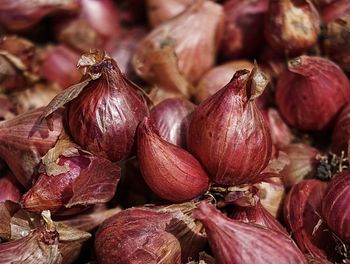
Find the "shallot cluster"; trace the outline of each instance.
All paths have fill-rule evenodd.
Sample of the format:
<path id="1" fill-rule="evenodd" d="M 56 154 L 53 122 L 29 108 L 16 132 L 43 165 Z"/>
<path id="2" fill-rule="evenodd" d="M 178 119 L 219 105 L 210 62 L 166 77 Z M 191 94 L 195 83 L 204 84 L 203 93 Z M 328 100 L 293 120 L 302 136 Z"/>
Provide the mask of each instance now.
<path id="1" fill-rule="evenodd" d="M 350 263 L 350 78 L 350 0 L 344 0 L 90 0 L 3 0 L 0 6 L 0 264 L 14 263 L 183 264 L 264 264 Z"/>

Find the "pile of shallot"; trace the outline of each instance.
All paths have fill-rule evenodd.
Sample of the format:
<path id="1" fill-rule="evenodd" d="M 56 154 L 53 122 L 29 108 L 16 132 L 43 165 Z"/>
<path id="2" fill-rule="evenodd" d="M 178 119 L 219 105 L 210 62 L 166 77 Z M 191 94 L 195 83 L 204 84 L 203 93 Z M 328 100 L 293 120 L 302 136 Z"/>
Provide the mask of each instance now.
<path id="1" fill-rule="evenodd" d="M 350 0 L 36 0 L 2 0 L 0 4 L 0 264 L 19 263 L 181 264 L 265 264 L 350 263 Z"/>

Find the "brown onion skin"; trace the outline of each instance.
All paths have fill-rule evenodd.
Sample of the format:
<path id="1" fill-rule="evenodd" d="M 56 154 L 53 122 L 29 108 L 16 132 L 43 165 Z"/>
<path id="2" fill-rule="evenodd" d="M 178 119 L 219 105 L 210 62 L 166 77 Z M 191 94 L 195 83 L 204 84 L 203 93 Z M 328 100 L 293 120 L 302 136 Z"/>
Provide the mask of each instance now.
<path id="1" fill-rule="evenodd" d="M 140 208 L 132 208 L 125 210 L 106 220 L 99 228 L 96 234 L 95 245 L 95 250 L 99 263 L 103 264 L 116 263 L 124 264 L 139 263 L 171 263 L 176 264 L 185 263 L 189 257 L 195 257 L 204 246 L 207 240 L 204 237 L 188 227 L 183 221 L 189 219 L 178 210 L 157 210 L 142 207 Z"/>
<path id="2" fill-rule="evenodd" d="M 269 130 L 263 118 L 254 101 L 248 98 L 247 92 L 250 88 L 248 83 L 249 71 L 243 70 L 236 72 L 230 83 L 220 90 L 197 107 L 191 116 L 188 135 L 188 148 L 200 161 L 207 170 L 212 181 L 219 184 L 228 185 L 235 185 L 260 182 L 259 174 L 266 166 L 270 159 L 271 153 L 271 139 Z"/>
<path id="3" fill-rule="evenodd" d="M 77 53 L 63 45 L 60 45 L 55 47 L 49 48 L 47 52 L 45 52 L 42 64 L 42 75 L 49 81 L 58 83 L 61 88 L 64 89 L 76 83 L 81 79 L 82 73 L 78 70 L 76 66 L 78 61 L 80 57 Z"/>
<path id="4" fill-rule="evenodd" d="M 193 111 L 196 106 L 189 101 L 185 99 L 179 98 L 171 98 L 163 101 L 153 107 L 150 113 L 150 117 L 158 131 L 161 137 L 167 141 L 182 148 L 186 149 L 187 141 L 186 139 L 190 115 Z"/>
<path id="5" fill-rule="evenodd" d="M 195 93 L 195 99 L 198 104 L 202 102 L 214 94 L 228 83 L 232 78 L 232 77 L 237 70 L 246 69 L 250 71 L 254 68 L 254 64 L 249 61 L 245 60 L 238 60 L 236 61 L 228 62 L 222 65 L 217 66 L 211 69 L 206 73 L 202 76 L 196 88 Z"/>
<path id="6" fill-rule="evenodd" d="M 338 65 L 327 59 L 319 57 L 311 57 L 304 55 L 290 61 L 288 69 L 278 78 L 275 100 L 282 115 L 290 125 L 301 130 L 307 130 L 316 131 L 325 129 L 331 123 L 342 106 L 346 104 L 350 98 L 350 83 L 347 77 Z"/>
<path id="7" fill-rule="evenodd" d="M 280 175 L 276 174 L 255 185 L 259 189 L 259 193 L 260 201 L 263 206 L 270 214 L 276 218 L 279 216 L 282 207 L 283 201 L 285 194 L 285 189 L 282 181 Z"/>
<path id="8" fill-rule="evenodd" d="M 349 170 L 347 170 L 337 175 L 331 180 L 325 193 L 322 200 L 322 214 L 323 218 L 333 232 L 335 232 L 344 243 L 349 243 L 350 239 L 350 214 L 348 210 L 348 204 L 350 184 L 350 175 Z"/>
<path id="9" fill-rule="evenodd" d="M 218 264 L 223 264 L 230 263 L 234 264 L 247 263 L 274 263 L 277 259 L 279 263 L 307 263 L 303 255 L 289 237 L 280 232 L 258 226 L 258 225 L 249 224 L 234 220 L 228 218 L 215 208 L 207 203 L 202 202 L 193 213 L 194 217 L 202 222 L 205 228 L 212 251 Z M 253 243 L 254 249 L 250 248 Z"/>
<path id="10" fill-rule="evenodd" d="M 185 12 L 152 30 L 139 44 L 133 58 L 133 65 L 136 72 L 139 76 L 146 80 L 152 75 L 151 69 L 147 59 L 149 53 L 161 49 L 165 46 L 173 46 L 178 62 L 178 66 L 180 71 L 190 83 L 195 84 L 206 71 L 213 67 L 215 63 L 217 50 L 221 39 L 224 27 L 224 15 L 222 6 L 211 1 L 205 0 L 196 0 Z"/>
<path id="11" fill-rule="evenodd" d="M 324 222 L 319 226 L 317 228 L 318 223 L 321 219 L 321 207 L 327 187 L 327 183 L 314 179 L 305 180 L 293 186 L 289 193 L 287 195 L 284 204 L 284 219 L 289 231 L 291 231 L 292 236 L 303 253 L 312 255 L 314 257 L 331 260 L 334 256 L 335 252 L 334 253 L 335 244 L 331 234 L 327 229 L 330 229 Z"/>
<path id="12" fill-rule="evenodd" d="M 59 1 L 38 1 L 16 0 L 3 0 L 1 4 L 0 11 L 0 23 L 4 25 L 8 30 L 15 31 L 20 31 L 25 30 L 31 27 L 38 22 L 44 17 L 49 14 L 54 13 L 59 11 L 63 12 L 70 12 L 78 10 L 79 6 L 77 0 Z"/>
<path id="13" fill-rule="evenodd" d="M 109 57 L 105 57 L 94 65 L 89 66 L 89 70 L 102 74 L 98 79 L 90 81 L 77 98 L 70 102 L 67 109 L 69 130 L 73 138 L 79 145 L 97 155 L 100 155 L 114 161 L 119 161 L 127 158 L 131 156 L 133 152 L 134 140 L 137 126 L 144 116 L 148 115 L 148 109 L 141 95 L 137 94 L 137 89 L 134 84 L 127 80 L 122 74 L 115 61 Z"/>
<path id="14" fill-rule="evenodd" d="M 152 28 L 154 28 L 159 25 L 167 21 L 180 14 L 188 8 L 194 1 L 195 0 L 169 0 L 165 1 L 161 0 L 147 0 L 147 8 L 149 24 L 150 24 Z"/>
<path id="15" fill-rule="evenodd" d="M 230 218 L 247 223 L 251 223 L 259 225 L 282 233 L 286 235 L 288 235 L 288 234 L 282 225 L 263 207 L 259 201 L 255 206 L 249 207 L 240 207 L 236 206 L 233 210 L 233 214 L 230 214 Z"/>
<path id="16" fill-rule="evenodd" d="M 264 36 L 263 32 L 264 21 L 264 17 L 268 10 L 269 2 L 268 0 L 230 0 L 225 2 L 223 6 L 225 11 L 226 19 L 226 25 L 221 44 L 220 51 L 221 55 L 227 59 L 233 59 L 250 57 L 255 55 L 264 43 Z"/>
<path id="17" fill-rule="evenodd" d="M 207 191 L 209 178 L 200 163 L 188 152 L 181 148 L 169 143 L 160 137 L 154 126 L 149 118 L 145 117 L 138 127 L 137 138 L 137 154 L 141 172 L 144 179 L 152 191 L 162 198 L 174 202 L 183 202 L 197 197 Z"/>
<path id="18" fill-rule="evenodd" d="M 12 91 L 25 89 L 26 87 L 34 82 L 38 79 L 39 67 L 37 50 L 34 44 L 30 41 L 24 38 L 19 37 L 11 35 L 5 36 L 0 39 L 0 51 L 4 53 L 0 56 L 0 60 L 2 67 L 0 78 L 0 85 L 1 83 L 0 91 L 5 92 L 12 92 Z M 13 62 L 13 58 L 18 61 L 15 63 Z M 9 58 L 10 55 L 12 59 Z"/>
<path id="19" fill-rule="evenodd" d="M 0 202 L 7 201 L 5 200 L 10 200 L 14 202 L 19 202 L 19 201 L 21 197 L 21 190 L 18 183 L 11 172 L 7 172 L 6 174 L 1 174 L 0 179 L 0 191 L 1 189 L 0 196 Z"/>
<path id="20" fill-rule="evenodd" d="M 7 164 L 17 179 L 25 188 L 29 188 L 32 184 L 34 173 L 36 170 L 36 166 L 39 165 L 41 158 L 46 154 L 48 150 L 54 146 L 63 128 L 62 119 L 63 111 L 58 111 L 51 116 L 49 121 L 43 120 L 41 123 L 40 117 L 43 112 L 43 108 L 40 108 L 35 110 L 27 112 L 7 121 L 0 122 L 0 156 Z"/>
<path id="21" fill-rule="evenodd" d="M 288 155 L 289 159 L 289 164 L 287 164 L 281 173 L 285 187 L 288 188 L 292 187 L 295 184 L 301 181 L 305 178 L 312 178 L 315 176 L 317 167 L 318 165 L 317 156 L 322 154 L 318 150 L 305 144 L 300 143 L 296 144 L 290 144 L 284 147 L 282 150 L 284 152 Z"/>
<path id="22" fill-rule="evenodd" d="M 348 143 L 350 139 L 350 103 L 347 103 L 343 108 L 340 113 L 337 117 L 335 126 L 333 130 L 332 137 L 332 142 L 331 147 L 332 151 L 338 154 L 340 154 L 342 150 L 346 153 L 348 150 Z"/>
<path id="23" fill-rule="evenodd" d="M 285 53 L 291 55 L 298 55 L 312 47 L 317 41 L 318 35 L 320 32 L 320 18 L 316 9 L 310 1 L 304 0 L 270 0 L 269 11 L 265 18 L 264 31 L 266 40 L 273 49 L 283 54 Z"/>

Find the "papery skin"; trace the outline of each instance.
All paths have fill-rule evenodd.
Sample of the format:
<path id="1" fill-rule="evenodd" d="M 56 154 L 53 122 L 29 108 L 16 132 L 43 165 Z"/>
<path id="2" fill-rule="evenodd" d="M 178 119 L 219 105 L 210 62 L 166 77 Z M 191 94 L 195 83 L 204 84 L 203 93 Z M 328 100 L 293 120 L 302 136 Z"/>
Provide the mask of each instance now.
<path id="1" fill-rule="evenodd" d="M 0 121 L 1 121 L 12 118 L 16 115 L 16 111 L 15 107 L 8 96 L 4 95 L 0 95 Z"/>
<path id="2" fill-rule="evenodd" d="M 340 113 L 337 117 L 336 123 L 332 134 L 332 142 L 331 146 L 332 150 L 333 151 L 339 154 L 343 151 L 346 153 L 348 149 L 348 143 L 350 139 L 350 103 L 347 103 L 343 108 Z"/>
<path id="3" fill-rule="evenodd" d="M 227 58 L 231 59 L 254 56 L 260 49 L 264 42 L 264 36 L 263 32 L 264 22 L 264 17 L 268 10 L 269 2 L 268 0 L 229 0 L 224 3 L 223 7 L 225 11 L 226 19 L 226 26 L 221 45 L 220 50 L 221 55 Z"/>
<path id="4" fill-rule="evenodd" d="M 280 232 L 258 226 L 258 225 L 249 224 L 230 219 L 224 215 L 214 207 L 203 201 L 193 213 L 194 217 L 203 223 L 213 253 L 218 264 L 233 264 L 254 263 L 258 264 L 273 263 L 278 259 L 278 263 L 302 263 L 306 264 L 307 262 L 303 255 L 289 237 Z"/>
<path id="5" fill-rule="evenodd" d="M 10 200 L 14 202 L 19 202 L 21 195 L 21 190 L 12 173 L 11 172 L 7 172 L 6 174 L 0 176 L 0 202 L 7 201 L 5 200 Z"/>
<path id="6" fill-rule="evenodd" d="M 48 49 L 43 56 L 44 56 L 41 70 L 43 75 L 47 80 L 58 83 L 61 88 L 64 89 L 76 83 L 81 79 L 82 73 L 78 70 L 76 66 L 78 62 L 80 57 L 77 53 L 63 45 L 57 45 L 59 46 L 48 48 Z"/>
<path id="7" fill-rule="evenodd" d="M 197 227 L 192 218 L 190 218 L 177 209 L 164 209 L 157 210 L 149 208 L 131 208 L 121 212 L 105 221 L 99 228 L 96 234 L 95 245 L 95 251 L 100 264 L 118 263 L 122 264 L 133 263 L 165 264 L 170 263 L 178 264 L 186 262 L 189 257 L 195 258 L 205 245 L 206 241 L 205 237 L 196 231 Z"/>
<path id="8" fill-rule="evenodd" d="M 316 9 L 310 1 L 304 0 L 270 0 L 269 11 L 265 18 L 264 31 L 267 42 L 273 49 L 283 54 L 298 55 L 312 47 L 317 41 L 318 35 L 320 32 L 320 18 Z"/>
<path id="9" fill-rule="evenodd" d="M 35 85 L 28 88 L 22 91 L 13 92 L 9 96 L 15 107 L 17 113 L 20 114 L 46 106 L 59 92 L 60 90 L 56 85 L 52 85 L 45 83 L 36 83 Z"/>
<path id="10" fill-rule="evenodd" d="M 286 235 L 288 235 L 288 234 L 285 229 L 262 205 L 259 200 L 259 202 L 254 206 L 250 207 L 243 207 L 235 206 L 233 210 L 232 214 L 229 215 L 230 218 L 236 220 L 241 221 L 245 223 L 250 223 L 255 224 L 274 230 L 282 233 Z"/>
<path id="11" fill-rule="evenodd" d="M 279 174 L 277 174 L 273 176 L 275 177 L 270 177 L 259 183 L 255 185 L 259 188 L 259 195 L 261 203 L 268 212 L 276 218 L 279 214 L 282 206 L 282 202 L 284 198 L 285 194 L 285 191 L 283 183 Z"/>
<path id="12" fill-rule="evenodd" d="M 55 231 L 46 230 L 45 226 L 40 227 L 25 237 L 17 240 L 0 244 L 0 264 L 17 263 L 34 264 L 38 263 L 47 264 L 57 264 L 62 263 L 62 257 L 59 251 L 58 245 L 59 234 Z"/>
<path id="13" fill-rule="evenodd" d="M 69 215 L 85 210 L 87 206 L 97 203 L 108 202 L 114 195 L 120 176 L 120 167 L 116 164 L 112 164 L 109 160 L 99 157 L 95 157 L 89 153 L 85 153 L 77 148 L 71 149 L 69 155 L 62 153 L 55 163 L 60 166 L 57 170 L 63 169 L 63 173 L 57 172 L 52 173 L 49 169 L 49 164 L 41 164 L 40 172 L 38 179 L 30 190 L 22 196 L 21 202 L 23 207 L 30 212 L 39 213 L 44 210 L 50 210 L 52 214 Z"/>
<path id="14" fill-rule="evenodd" d="M 120 31 L 120 16 L 115 4 L 110 0 L 101 0 L 97 1 L 85 0 L 79 0 L 80 10 L 78 14 L 74 16 L 70 16 L 66 17 L 60 16 L 57 17 L 57 22 L 55 26 L 56 36 L 60 42 L 65 44 L 80 52 L 87 52 L 91 49 L 98 48 L 102 48 L 103 46 L 110 38 L 118 36 Z"/>
<path id="15" fill-rule="evenodd" d="M 270 128 L 272 143 L 279 149 L 280 149 L 289 144 L 294 138 L 294 134 L 293 136 L 292 132 L 286 123 L 285 123 L 277 110 L 273 108 L 268 108 L 265 113 L 264 111 L 264 116 Z"/>
<path id="16" fill-rule="evenodd" d="M 49 120 L 44 120 L 41 122 L 39 118 L 44 109 L 40 108 L 35 110 L 27 112 L 7 121 L 0 122 L 0 157 L 5 161 L 16 178 L 27 190 L 32 184 L 34 174 L 36 170 L 36 166 L 39 165 L 41 158 L 46 154 L 48 150 L 54 146 L 62 130 L 62 111 L 58 111 L 52 114 Z"/>
<path id="17" fill-rule="evenodd" d="M 335 244 L 331 234 L 327 229 L 330 229 L 323 221 L 319 227 L 318 225 L 320 220 L 324 220 L 320 217 L 321 211 L 321 205 L 327 187 L 327 183 L 314 179 L 305 180 L 293 186 L 289 193 L 287 195 L 284 204 L 284 218 L 289 231 L 303 253 L 307 253 L 315 257 L 323 259 L 329 258 L 331 260 L 334 254 Z"/>
<path id="18" fill-rule="evenodd" d="M 90 73 L 97 73 L 102 75 L 96 80 L 91 80 L 78 97 L 69 103 L 67 111 L 69 130 L 73 138 L 79 145 L 97 155 L 105 157 L 114 162 L 129 158 L 132 154 L 134 143 L 134 138 L 137 126 L 144 116 L 148 115 L 148 108 L 142 96 L 138 94 L 136 87 L 122 75 L 115 61 L 106 56 L 87 68 Z"/>
<path id="19" fill-rule="evenodd" d="M 349 15 L 350 7 L 350 2 L 347 0 L 328 0 L 329 3 L 322 8 L 321 13 L 324 24 L 328 24 L 337 20 L 337 19 L 345 17 Z"/>
<path id="20" fill-rule="evenodd" d="M 281 54 L 277 53 L 275 50 L 268 46 L 265 46 L 261 52 L 260 55 L 259 60 L 259 64 L 266 73 L 272 78 L 278 78 L 281 73 L 285 70 L 286 66 L 286 61 L 285 57 Z"/>
<path id="21" fill-rule="evenodd" d="M 326 222 L 333 232 L 335 232 L 344 243 L 350 243 L 350 216 L 348 202 L 349 197 L 350 193 L 350 174 L 349 169 L 339 174 L 334 177 L 329 184 L 327 190 L 326 190 L 322 200 L 322 215 L 325 222 Z"/>
<path id="22" fill-rule="evenodd" d="M 154 28 L 167 21 L 175 17 L 180 14 L 184 11 L 192 4 L 196 1 L 194 0 L 169 0 L 165 1 L 161 0 L 147 0 L 147 9 L 149 24 L 150 24 L 152 28 Z"/>
<path id="23" fill-rule="evenodd" d="M 150 118 L 154 123 L 154 125 L 157 129 L 161 137 L 165 140 L 173 144 L 186 149 L 187 140 L 187 132 L 190 115 L 196 106 L 189 101 L 185 99 L 177 98 L 171 98 L 163 101 L 151 109 Z"/>
<path id="24" fill-rule="evenodd" d="M 305 178 L 311 178 L 315 175 L 318 163 L 317 156 L 322 154 L 318 150 L 310 146 L 300 143 L 296 144 L 292 144 L 288 145 L 281 150 L 288 155 L 289 159 L 289 163 L 284 169 L 281 173 L 286 188 L 290 188 L 295 184 L 301 181 Z"/>
<path id="25" fill-rule="evenodd" d="M 254 101 L 248 98 L 247 91 L 251 88 L 248 84 L 249 75 L 247 70 L 242 70 L 236 72 L 233 78 L 227 85 L 197 107 L 192 114 L 190 122 L 188 138 L 188 147 L 190 152 L 194 154 L 207 170 L 212 181 L 219 184 L 228 185 L 235 185 L 253 183 L 260 181 L 259 173 L 265 168 L 270 159 L 271 153 L 271 140 L 269 130 L 265 122 Z"/>
<path id="26" fill-rule="evenodd" d="M 139 126 L 137 134 L 137 155 L 141 172 L 145 181 L 152 191 L 162 198 L 174 202 L 180 202 L 190 200 L 197 197 L 205 192 L 208 188 L 209 179 L 201 164 L 189 152 L 166 141 L 159 136 L 151 120 L 145 117 Z"/>
<path id="27" fill-rule="evenodd" d="M 0 85 L 1 83 L 0 92 L 11 92 L 16 90 L 20 90 L 24 89 L 29 85 L 35 82 L 39 79 L 38 74 L 39 66 L 37 50 L 34 44 L 30 41 L 24 38 L 19 37 L 12 35 L 4 36 L 0 39 L 0 53 L 1 51 L 0 60 L 1 64 L 0 75 Z"/>
<path id="28" fill-rule="evenodd" d="M 290 125 L 301 130 L 306 130 L 317 131 L 325 129 L 331 123 L 342 106 L 346 104 L 350 99 L 350 83 L 347 77 L 339 67 L 331 61 L 327 59 L 319 57 L 312 57 L 304 55 L 289 61 L 288 69 L 279 77 L 276 90 L 276 102 L 282 115 Z"/>
<path id="29" fill-rule="evenodd" d="M 195 93 L 195 99 L 197 103 L 200 103 L 217 92 L 219 90 L 225 86 L 232 78 L 232 77 L 237 70 L 246 69 L 250 71 L 254 68 L 254 64 L 249 61 L 245 60 L 238 60 L 236 61 L 228 62 L 222 65 L 214 67 L 202 76 L 196 88 Z"/>
<path id="30" fill-rule="evenodd" d="M 196 0 L 186 11 L 173 19 L 165 23 L 160 25 L 153 30 L 140 42 L 133 58 L 133 65 L 137 74 L 145 79 L 152 74 L 147 61 L 147 55 L 148 53 L 161 48 L 167 45 L 173 46 L 178 60 L 178 66 L 181 73 L 192 83 L 196 83 L 202 75 L 212 67 L 215 63 L 217 49 L 223 32 L 224 20 L 224 14 L 221 6 L 210 1 L 204 0 Z"/>
<path id="31" fill-rule="evenodd" d="M 24 0 L 3 0 L 1 4 L 0 11 L 0 23 L 6 26 L 10 30 L 15 31 L 27 29 L 29 28 L 41 20 L 45 16 L 51 13 L 59 11 L 76 11 L 79 6 L 77 0 L 55 0 L 51 1 L 43 0 L 30 1 Z"/>

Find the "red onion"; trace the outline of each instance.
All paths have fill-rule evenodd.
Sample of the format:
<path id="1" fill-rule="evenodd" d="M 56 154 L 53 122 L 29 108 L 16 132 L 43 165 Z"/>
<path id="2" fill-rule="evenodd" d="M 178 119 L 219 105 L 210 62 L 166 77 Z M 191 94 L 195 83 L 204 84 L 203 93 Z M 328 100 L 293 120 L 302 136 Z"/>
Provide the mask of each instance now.
<path id="1" fill-rule="evenodd" d="M 188 258 L 197 256 L 198 252 L 203 248 L 206 242 L 205 238 L 200 232 L 202 227 L 184 212 L 192 210 L 193 205 L 184 205 L 176 205 L 163 208 L 155 209 L 143 207 L 139 208 L 131 208 L 123 211 L 105 221 L 99 228 L 96 234 L 95 245 L 95 251 L 97 256 L 98 262 L 102 264 L 115 263 L 169 263 L 178 264 L 186 262 Z"/>
<path id="2" fill-rule="evenodd" d="M 23 38 L 18 37 L 14 36 L 5 36 L 0 39 L 0 62 L 1 64 L 0 81 L 1 86 L 0 91 L 7 92 L 15 90 L 20 90 L 25 88 L 35 82 L 39 79 L 38 74 L 39 65 L 38 60 L 38 55 L 35 47 L 33 43 Z"/>
<path id="3" fill-rule="evenodd" d="M 22 207 L 31 212 L 39 213 L 44 210 L 49 210 L 54 214 L 71 214 L 83 210 L 86 206 L 101 203 L 107 202 L 114 196 L 120 175 L 120 169 L 118 165 L 112 163 L 106 159 L 94 156 L 82 150 L 65 138 L 59 140 L 54 148 L 50 150 L 42 159 L 42 163 L 39 169 L 40 173 L 37 180 L 33 186 L 22 198 Z"/>
<path id="4" fill-rule="evenodd" d="M 304 55 L 289 61 L 288 69 L 278 79 L 276 95 L 276 102 L 282 115 L 290 125 L 302 130 L 321 130 L 327 127 L 344 104 L 350 100 L 350 83 L 347 77 L 341 69 L 335 64 L 329 60 L 319 57 L 311 57 Z"/>
<path id="5" fill-rule="evenodd" d="M 105 48 L 110 55 L 114 60 L 118 62 L 118 65 L 122 73 L 126 74 L 129 78 L 134 72 L 131 61 L 136 48 L 138 43 L 147 33 L 146 29 L 142 27 L 135 27 L 127 30 L 128 31 L 123 31 L 120 35 L 112 39 L 106 43 Z"/>
<path id="6" fill-rule="evenodd" d="M 20 201 L 21 194 L 21 190 L 18 185 L 18 183 L 15 179 L 12 173 L 8 172 L 5 175 L 5 173 L 1 175 L 0 180 L 0 191 L 1 189 L 0 196 L 0 202 L 7 201 L 5 200 L 10 200 L 16 202 Z"/>
<path id="7" fill-rule="evenodd" d="M 154 28 L 167 21 L 175 17 L 180 14 L 188 8 L 195 0 L 169 0 L 165 1 L 163 0 L 147 0 L 147 6 L 148 16 L 149 22 L 152 28 Z"/>
<path id="8" fill-rule="evenodd" d="M 327 189 L 324 194 L 322 198 L 322 215 L 325 221 L 331 229 L 333 231 L 346 243 L 350 243 L 350 216 L 348 208 L 348 199 L 350 192 L 350 174 L 348 170 L 347 170 L 334 177 L 329 184 Z"/>
<path id="9" fill-rule="evenodd" d="M 294 136 L 291 131 L 287 124 L 284 122 L 280 115 L 278 111 L 272 108 L 269 108 L 264 116 L 270 128 L 272 143 L 278 148 L 282 148 L 290 143 L 294 138 Z"/>
<path id="10" fill-rule="evenodd" d="M 158 131 L 161 137 L 167 141 L 173 144 L 181 147 L 186 149 L 186 140 L 190 113 L 191 114 L 196 107 L 191 102 L 185 99 L 177 98 L 173 98 L 171 99 L 167 99 L 163 101 L 154 107 L 150 113 L 150 117 Z"/>
<path id="11" fill-rule="evenodd" d="M 161 138 L 158 134 L 150 120 L 146 116 L 139 126 L 138 131 L 138 151 L 137 153 L 141 171 L 144 178 L 149 187 L 159 196 L 164 199 L 176 202 L 186 201 L 197 197 L 205 192 L 208 188 L 208 176 L 198 161 L 189 153 L 181 148 L 169 143 Z"/>
<path id="12" fill-rule="evenodd" d="M 73 48 L 82 52 L 87 52 L 92 48 L 101 48 L 107 40 L 118 35 L 120 30 L 119 19 L 119 15 L 115 5 L 112 0 L 101 0 L 97 1 L 93 0 L 80 0 L 80 11 L 78 15 L 73 17 L 65 17 L 58 19 L 56 27 L 56 33 L 60 42 L 64 43 Z"/>
<path id="13" fill-rule="evenodd" d="M 82 74 L 79 71 L 76 67 L 77 63 L 79 59 L 79 55 L 70 49 L 63 45 L 58 46 L 50 48 L 45 52 L 42 64 L 42 74 L 47 80 L 58 83 L 62 89 L 67 88 L 80 80 Z"/>
<path id="14" fill-rule="evenodd" d="M 347 15 L 339 18 L 334 21 L 330 21 L 326 26 L 326 31 L 323 43 L 323 47 L 324 53 L 340 66 L 344 71 L 350 72 L 350 65 L 349 67 L 350 59 L 350 43 L 349 45 L 350 39 L 350 15 L 348 15 L 350 12 L 350 3 L 348 3 L 348 11 Z"/>
<path id="15" fill-rule="evenodd" d="M 322 18 L 324 23 L 327 24 L 336 20 L 342 17 L 345 17 L 349 15 L 350 8 L 350 4 L 348 0 L 330 0 L 329 3 L 322 8 L 321 12 Z"/>
<path id="16" fill-rule="evenodd" d="M 143 98 L 138 92 L 140 89 L 123 76 L 114 60 L 104 53 L 99 51 L 92 51 L 91 53 L 83 55 L 79 61 L 78 65 L 85 68 L 85 74 L 82 81 L 66 90 L 54 98 L 52 102 L 48 105 L 43 116 L 44 117 L 49 115 L 61 106 L 69 102 L 67 109 L 68 121 L 69 130 L 73 138 L 79 145 L 97 155 L 106 157 L 112 161 L 119 161 L 127 158 L 132 155 L 135 134 L 138 123 L 148 114 L 148 110 Z"/>
<path id="17" fill-rule="evenodd" d="M 188 146 L 190 151 L 198 158 L 208 171 L 211 178 L 215 183 L 227 185 L 235 185 L 258 182 L 262 180 L 258 174 L 266 167 L 271 155 L 271 140 L 268 127 L 265 123 L 263 118 L 256 106 L 254 100 L 260 95 L 267 84 L 267 80 L 263 74 L 258 68 L 254 68 L 251 74 L 246 70 L 237 71 L 231 81 L 227 85 L 197 107 L 192 114 L 189 127 L 188 140 Z"/>
<path id="18" fill-rule="evenodd" d="M 221 54 L 226 58 L 231 59 L 254 56 L 262 45 L 264 41 L 263 29 L 264 21 L 264 17 L 268 10 L 269 2 L 268 0 L 230 0 L 225 2 L 223 6 L 226 14 L 226 23 L 225 34 L 224 32 L 221 48 Z"/>
<path id="19" fill-rule="evenodd" d="M 337 153 L 341 153 L 341 151 L 345 151 L 345 153 L 348 149 L 348 143 L 350 139 L 350 103 L 349 103 L 345 105 L 345 106 L 341 111 L 337 118 L 336 124 L 333 130 L 332 139 L 332 150 Z"/>
<path id="20" fill-rule="evenodd" d="M 289 237 L 280 232 L 254 225 L 245 223 L 227 218 L 219 211 L 207 203 L 202 202 L 193 213 L 194 217 L 202 222 L 205 228 L 212 251 L 218 264 L 231 263 L 274 263 L 277 259 L 279 263 L 307 263 L 302 254 Z"/>
<path id="21" fill-rule="evenodd" d="M 8 29 L 12 31 L 17 31 L 27 29 L 31 27 L 38 22 L 45 16 L 59 11 L 71 12 L 77 10 L 79 6 L 78 5 L 77 0 L 49 0 L 51 1 L 43 0 L 28 1 L 26 0 L 2 0 L 0 8 L 0 24 L 2 24 Z"/>
<path id="22" fill-rule="evenodd" d="M 327 186 L 327 183 L 314 179 L 309 180 L 305 180 L 293 186 L 286 198 L 284 205 L 284 217 L 286 224 L 297 244 L 303 253 L 307 253 L 314 257 L 324 259 L 333 257 L 335 246 L 332 236 L 328 229 L 327 225 L 323 222 L 320 215 L 321 204 L 324 197 Z"/>
<path id="23" fill-rule="evenodd" d="M 221 6 L 208 0 L 196 0 L 187 10 L 175 18 L 157 27 L 146 36 L 144 40 L 140 42 L 139 46 L 133 58 L 133 64 L 136 71 L 141 77 L 147 79 L 152 73 L 147 59 L 149 58 L 148 53 L 162 48 L 166 46 L 173 46 L 178 60 L 178 66 L 181 73 L 192 83 L 197 82 L 202 75 L 214 65 L 216 53 L 223 30 L 224 14 Z"/>
<path id="24" fill-rule="evenodd" d="M 208 71 L 205 75 L 203 75 L 198 84 L 195 91 L 195 96 L 196 102 L 200 103 L 206 99 L 214 94 L 223 87 L 230 81 L 237 70 L 246 69 L 250 71 L 252 70 L 254 66 L 251 62 L 244 60 L 238 60 L 236 61 L 229 62 L 222 65 L 217 66 Z"/>
<path id="25" fill-rule="evenodd" d="M 320 32 L 320 18 L 316 9 L 310 1 L 306 0 L 270 0 L 269 11 L 266 17 L 264 30 L 265 32 L 265 37 L 268 43 L 272 48 L 281 53 L 294 54 L 292 55 L 300 54 L 313 46 L 317 41 L 318 35 Z"/>
<path id="26" fill-rule="evenodd" d="M 286 235 L 288 235 L 286 231 L 282 225 L 262 206 L 260 202 L 258 202 L 255 206 L 249 207 L 237 207 L 239 206 L 234 207 L 233 212 L 230 216 L 230 218 L 247 223 L 250 223 L 259 225 L 267 228 L 273 230 L 280 232 Z"/>
<path id="27" fill-rule="evenodd" d="M 25 90 L 11 93 L 9 96 L 15 107 L 17 113 L 19 114 L 42 107 L 46 106 L 60 91 L 60 90 L 57 86 L 44 83 L 36 83 L 35 85 L 26 89 Z"/>
<path id="28" fill-rule="evenodd" d="M 150 101 L 151 100 L 155 106 L 165 100 L 170 99 L 181 98 L 179 99 L 187 100 L 187 99 L 184 95 L 179 92 L 174 92 L 168 91 L 157 87 L 153 87 L 149 94 Z"/>
<path id="29" fill-rule="evenodd" d="M 38 109 L 33 111 L 27 112 L 7 121 L 0 122 L 0 156 L 7 164 L 17 179 L 24 187 L 29 188 L 31 185 L 33 178 L 33 174 L 42 157 L 46 154 L 48 150 L 54 146 L 62 130 L 62 111 L 59 111 L 51 116 L 50 120 L 41 122 L 39 116 L 43 113 L 43 109 Z"/>
<path id="30" fill-rule="evenodd" d="M 316 159 L 318 155 L 320 155 L 319 151 L 316 149 L 301 143 L 297 144 L 291 144 L 287 146 L 282 149 L 289 157 L 289 163 L 284 169 L 281 174 L 282 174 L 284 184 L 285 184 L 286 188 L 290 188 L 295 184 L 301 181 L 305 178 L 311 178 L 315 175 L 318 163 L 317 159 Z"/>

